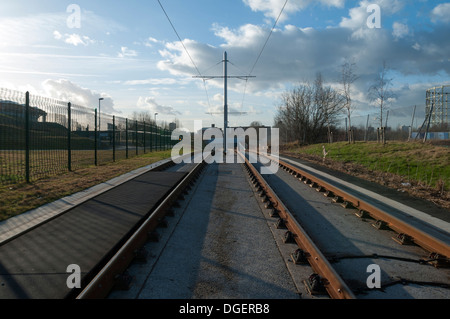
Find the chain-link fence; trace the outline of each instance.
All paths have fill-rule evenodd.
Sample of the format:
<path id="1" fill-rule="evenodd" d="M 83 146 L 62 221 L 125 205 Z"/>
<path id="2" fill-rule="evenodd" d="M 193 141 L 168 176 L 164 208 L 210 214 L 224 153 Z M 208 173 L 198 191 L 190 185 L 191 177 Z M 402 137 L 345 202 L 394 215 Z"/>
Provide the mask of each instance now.
<path id="1" fill-rule="evenodd" d="M 26 181 L 27 182 L 92 165 L 97 165 L 131 157 L 137 155 L 158 150 L 167 150 L 178 141 L 172 141 L 169 129 L 158 126 L 154 123 L 147 123 L 102 113 L 98 114 L 97 110 L 61 101 L 20 92 L 0 88 L 0 184 L 8 184 Z"/>

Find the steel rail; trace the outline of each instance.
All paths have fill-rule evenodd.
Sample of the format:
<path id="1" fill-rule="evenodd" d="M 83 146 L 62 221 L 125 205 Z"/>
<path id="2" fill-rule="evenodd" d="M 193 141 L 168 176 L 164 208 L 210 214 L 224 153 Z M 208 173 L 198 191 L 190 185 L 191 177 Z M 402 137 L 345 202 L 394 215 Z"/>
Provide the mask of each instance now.
<path id="1" fill-rule="evenodd" d="M 255 178 L 270 202 L 277 211 L 278 215 L 283 219 L 286 227 L 293 235 L 294 239 L 298 246 L 306 252 L 306 258 L 313 269 L 321 278 L 322 284 L 332 299 L 356 299 L 354 294 L 341 277 L 331 265 L 330 263 L 306 232 L 290 212 L 258 171 L 249 161 L 246 157 L 239 153 L 245 160 L 245 164 Z"/>
<path id="2" fill-rule="evenodd" d="M 342 200 L 345 204 L 350 204 L 361 212 L 364 212 L 368 214 L 377 221 L 384 221 L 389 228 L 401 235 L 407 235 L 408 239 L 441 259 L 446 259 L 450 257 L 450 246 L 441 240 L 432 235 L 425 232 L 399 219 L 388 212 L 337 187 L 312 174 L 305 171 L 300 168 L 278 159 L 276 159 L 280 166 L 295 173 L 299 179 L 305 179 L 306 182 L 319 188 L 324 191 L 328 191 L 327 196 L 334 196 L 338 199 Z M 274 160 L 271 156 L 266 156 L 271 159 Z"/>
<path id="3" fill-rule="evenodd" d="M 205 165 L 205 161 L 197 164 L 169 194 L 148 217 L 106 264 L 88 284 L 84 288 L 76 297 L 76 299 L 98 299 L 105 298 L 113 288 L 118 277 L 122 275 L 136 256 L 138 251 L 148 240 L 150 234 L 157 227 L 173 205 L 174 203 L 194 179 L 196 179 Z"/>

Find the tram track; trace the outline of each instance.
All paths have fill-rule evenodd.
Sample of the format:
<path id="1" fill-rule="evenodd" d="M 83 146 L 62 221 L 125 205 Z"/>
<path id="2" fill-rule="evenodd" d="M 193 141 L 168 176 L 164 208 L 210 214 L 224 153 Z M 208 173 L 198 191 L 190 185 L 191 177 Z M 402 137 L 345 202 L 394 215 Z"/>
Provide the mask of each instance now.
<path id="1" fill-rule="evenodd" d="M 154 234 L 155 229 L 162 223 L 164 223 L 164 218 L 171 213 L 172 207 L 175 203 L 192 185 L 195 182 L 205 165 L 204 160 L 194 166 L 189 172 L 162 201 L 140 225 L 105 265 L 97 274 L 76 297 L 76 299 L 94 299 L 105 298 L 115 286 L 126 290 L 131 282 L 131 278 L 126 274 L 126 270 L 133 261 L 140 258 L 144 259 L 147 252 L 141 249 L 151 238 Z"/>
<path id="2" fill-rule="evenodd" d="M 134 259 L 141 257 L 139 245 L 151 235 L 152 230 L 164 221 L 164 216 L 170 213 L 170 208 L 196 178 L 204 166 L 204 162 L 188 165 L 179 171 L 172 169 L 176 164 L 170 160 L 137 172 L 134 176 L 127 175 L 122 181 L 98 191 L 94 190 L 94 195 L 83 194 L 87 199 L 77 198 L 76 204 L 69 203 L 66 209 L 54 210 L 44 219 L 39 212 L 38 223 L 31 223 L 35 212 L 30 212 L 24 220 L 18 218 L 16 230 L 7 227 L 8 235 L 0 244 L 0 299 L 46 299 L 103 298 L 114 285 L 126 284 L 126 278 L 121 271 Z"/>
<path id="3" fill-rule="evenodd" d="M 265 203 L 265 207 L 272 211 L 270 215 L 277 219 L 276 223 L 286 227 L 285 240 L 294 240 L 298 246 L 297 250 L 291 254 L 291 260 L 295 263 L 308 263 L 315 272 L 303 281 L 311 294 L 323 288 L 331 298 L 348 299 L 358 298 L 371 291 L 362 279 L 367 278 L 370 274 L 360 275 L 366 271 L 361 265 L 363 259 L 366 264 L 389 263 L 396 262 L 396 268 L 405 267 L 405 275 L 398 271 L 395 275 L 383 274 L 382 289 L 374 289 L 381 292 L 400 283 L 426 287 L 427 292 L 432 286 L 441 289 L 437 296 L 449 296 L 450 280 L 448 269 L 441 269 L 448 266 L 449 236 L 444 230 L 438 229 L 431 233 L 429 224 L 423 222 L 424 229 L 420 229 L 419 223 L 416 219 L 410 224 L 391 215 L 363 199 L 356 196 L 293 164 L 272 157 L 271 160 L 276 162 L 281 169 L 278 185 L 291 184 L 284 189 L 276 185 L 276 177 L 259 175 L 258 168 L 263 164 L 252 163 L 245 157 L 245 164 L 255 190 Z M 347 236 L 340 233 L 339 226 L 327 225 L 330 234 L 326 230 L 321 233 L 318 225 L 327 223 L 330 216 L 317 218 L 321 221 L 313 225 L 309 220 L 307 214 L 298 213 L 301 200 L 295 201 L 294 197 L 298 196 L 295 192 L 289 193 L 286 189 L 303 185 L 303 192 L 315 192 L 314 202 L 319 194 L 324 194 L 330 204 L 327 214 L 338 209 L 347 213 L 336 223 L 343 223 L 351 215 L 360 217 L 352 219 L 366 221 L 371 220 L 372 229 L 358 230 L 353 225 Z M 380 235 L 386 237 L 386 233 L 382 235 L 374 229 L 388 230 L 391 238 L 395 240 L 398 247 L 390 248 L 381 247 Z M 350 240 L 370 242 L 371 250 L 369 254 L 358 244 L 353 244 Z M 392 273 L 390 265 L 381 267 L 383 272 Z M 355 268 L 357 263 L 359 268 L 354 273 L 359 272 L 359 277 L 353 274 L 348 269 Z M 344 241 L 343 248 L 336 248 L 339 241 Z M 403 254 L 398 251 L 404 249 L 414 251 Z M 364 233 L 358 240 L 353 233 Z M 437 295 L 424 293 L 425 298 Z M 421 247 L 421 251 L 414 250 L 413 246 Z M 301 225 L 310 225 L 306 231 Z M 421 266 L 419 271 L 412 264 Z M 338 234 L 333 240 L 332 233 Z M 289 205 L 285 204 L 285 200 L 290 201 Z M 416 276 L 409 275 L 416 271 Z M 378 298 L 385 298 L 382 293 Z M 350 252 L 345 252 L 348 247 Z"/>

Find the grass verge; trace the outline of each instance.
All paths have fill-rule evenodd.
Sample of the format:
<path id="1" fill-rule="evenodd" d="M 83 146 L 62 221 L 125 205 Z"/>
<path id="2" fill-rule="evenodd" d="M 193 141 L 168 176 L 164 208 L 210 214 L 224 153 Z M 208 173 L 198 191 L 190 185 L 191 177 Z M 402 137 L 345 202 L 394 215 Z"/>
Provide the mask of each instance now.
<path id="1" fill-rule="evenodd" d="M 29 184 L 25 183 L 21 183 L 10 185 L 0 186 L 0 221 L 38 207 L 61 198 L 75 193 L 109 180 L 138 168 L 143 167 L 167 158 L 171 157 L 171 150 L 148 153 L 130 158 L 97 166 L 92 166 L 78 169 L 74 171 L 59 175 L 39 180 Z"/>
<path id="2" fill-rule="evenodd" d="M 450 209 L 450 147 L 435 145 L 430 143 L 412 142 L 391 141 L 384 145 L 374 142 L 358 142 L 351 144 L 344 142 L 329 144 L 320 144 L 305 146 L 300 146 L 296 143 L 292 143 L 284 147 L 281 151 L 282 153 L 312 161 L 336 170 L 360 177 L 403 192 L 407 192 L 414 196 L 426 199 L 441 207 Z M 327 153 L 324 160 L 323 147 Z"/>

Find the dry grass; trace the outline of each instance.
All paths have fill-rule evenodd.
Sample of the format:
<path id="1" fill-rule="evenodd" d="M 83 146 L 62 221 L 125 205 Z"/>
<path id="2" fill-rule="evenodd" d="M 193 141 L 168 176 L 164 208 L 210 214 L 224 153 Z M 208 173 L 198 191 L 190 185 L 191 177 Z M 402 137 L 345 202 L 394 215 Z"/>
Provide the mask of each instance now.
<path id="1" fill-rule="evenodd" d="M 445 209 L 450 209 L 450 149 L 444 146 L 434 145 L 430 143 L 412 143 L 391 141 L 386 145 L 375 143 L 367 143 L 359 142 L 355 144 L 342 143 L 324 144 L 328 153 L 324 161 L 323 156 L 322 144 L 301 147 L 293 143 L 280 151 L 287 155 L 302 158 L 329 168 L 371 181 L 398 191 L 405 192 L 415 197 L 425 199 Z"/>
<path id="2" fill-rule="evenodd" d="M 102 165 L 83 168 L 52 177 L 39 180 L 29 184 L 21 183 L 12 185 L 0 186 L 0 220 L 4 220 L 8 218 L 38 207 L 45 204 L 96 185 L 136 169 L 170 157 L 170 151 L 161 151 L 159 152 L 154 152 Z"/>

